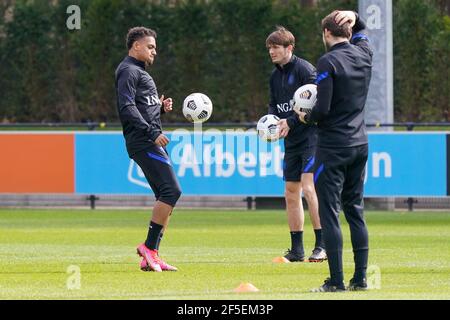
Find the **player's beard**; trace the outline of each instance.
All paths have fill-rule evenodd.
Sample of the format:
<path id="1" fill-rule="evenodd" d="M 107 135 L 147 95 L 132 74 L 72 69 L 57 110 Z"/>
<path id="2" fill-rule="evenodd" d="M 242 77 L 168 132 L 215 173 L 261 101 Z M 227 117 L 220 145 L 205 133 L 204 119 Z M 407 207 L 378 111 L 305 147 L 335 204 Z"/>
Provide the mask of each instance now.
<path id="1" fill-rule="evenodd" d="M 149 59 L 145 61 L 146 68 L 147 67 L 148 67 L 152 65 L 153 65 L 155 57 L 151 58 L 153 59 Z"/>

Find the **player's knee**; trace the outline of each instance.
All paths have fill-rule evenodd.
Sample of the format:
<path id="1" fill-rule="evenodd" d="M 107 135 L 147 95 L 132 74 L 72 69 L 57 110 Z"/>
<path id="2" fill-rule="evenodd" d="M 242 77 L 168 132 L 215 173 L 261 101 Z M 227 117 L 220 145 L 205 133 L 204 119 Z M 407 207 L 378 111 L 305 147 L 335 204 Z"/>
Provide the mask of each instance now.
<path id="1" fill-rule="evenodd" d="M 364 224 L 363 211 L 364 213 L 363 205 L 359 205 L 353 204 L 355 205 L 344 205 L 342 208 L 344 212 L 345 216 L 347 220 L 348 221 L 358 225 Z"/>
<path id="2" fill-rule="evenodd" d="M 178 201 L 181 196 L 181 189 L 177 186 L 173 186 L 170 190 L 168 196 L 170 197 L 171 201 L 173 204 L 174 207 L 175 205 Z"/>
<path id="3" fill-rule="evenodd" d="M 178 186 L 174 188 L 172 192 L 173 193 L 173 197 L 175 200 L 177 202 L 181 196 L 182 192 L 179 186 Z"/>
<path id="4" fill-rule="evenodd" d="M 357 211 L 363 208 L 364 205 L 362 195 L 361 197 L 357 196 L 350 197 L 346 196 L 343 196 L 342 199 L 342 207 L 344 211 L 348 212 Z"/>
<path id="5" fill-rule="evenodd" d="M 290 189 L 286 189 L 285 192 L 285 198 L 288 199 L 295 198 L 296 192 L 294 192 L 294 191 Z"/>
<path id="6" fill-rule="evenodd" d="M 315 197 L 316 196 L 315 189 L 313 185 L 303 185 L 303 188 L 302 188 L 304 196 L 308 199 L 311 199 Z"/>
<path id="7" fill-rule="evenodd" d="M 292 195 L 299 194 L 300 188 L 300 183 L 286 183 L 285 188 L 285 195 Z"/>
<path id="8" fill-rule="evenodd" d="M 291 190 L 292 191 L 285 190 L 285 197 L 286 201 L 288 204 L 292 203 L 296 203 L 300 201 L 300 195 L 298 191 L 295 192 Z"/>
<path id="9" fill-rule="evenodd" d="M 161 190 L 161 195 L 160 199 L 164 202 L 169 204 L 174 207 L 178 201 L 181 196 L 182 191 L 178 185 L 174 185 L 170 186 L 167 186 Z"/>

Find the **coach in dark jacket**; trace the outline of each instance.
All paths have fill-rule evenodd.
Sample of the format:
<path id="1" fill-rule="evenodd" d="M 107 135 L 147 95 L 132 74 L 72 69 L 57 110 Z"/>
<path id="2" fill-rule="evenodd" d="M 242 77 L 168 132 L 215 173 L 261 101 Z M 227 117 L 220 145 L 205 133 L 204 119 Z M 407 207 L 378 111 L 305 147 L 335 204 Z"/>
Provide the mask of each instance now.
<path id="1" fill-rule="evenodd" d="M 317 68 L 318 102 L 309 115 L 299 112 L 300 120 L 306 123 L 318 123 L 318 144 L 316 154 L 315 182 L 319 201 L 319 211 L 331 277 L 315 291 L 330 292 L 346 290 L 344 283 L 342 256 L 342 235 L 339 222 L 339 213 L 341 204 L 350 228 L 355 264 L 355 271 L 348 290 L 367 290 L 366 273 L 368 258 L 368 234 L 363 213 L 363 196 L 365 169 L 368 156 L 368 140 L 364 120 L 364 112 L 372 70 L 372 55 L 367 36 L 362 32 L 365 26 L 356 13 L 349 11 L 335 11 L 322 20 L 323 39 L 328 51 L 318 62 Z"/>

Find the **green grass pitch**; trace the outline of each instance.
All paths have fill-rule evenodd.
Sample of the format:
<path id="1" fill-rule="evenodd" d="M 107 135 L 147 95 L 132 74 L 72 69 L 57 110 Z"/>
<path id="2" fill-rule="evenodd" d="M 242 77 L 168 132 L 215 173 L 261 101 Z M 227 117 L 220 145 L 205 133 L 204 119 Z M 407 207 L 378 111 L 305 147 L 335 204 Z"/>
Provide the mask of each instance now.
<path id="1" fill-rule="evenodd" d="M 379 289 L 355 293 L 310 293 L 309 289 L 321 285 L 328 273 L 327 264 L 300 263 L 280 264 L 271 263 L 273 258 L 282 255 L 290 243 L 285 213 L 278 211 L 176 210 L 166 233 L 160 250 L 162 257 L 179 268 L 179 272 L 152 273 L 140 271 L 134 247 L 146 237 L 150 210 L 19 210 L 1 209 L 0 214 L 0 299 L 297 299 L 450 299 L 450 212 L 401 213 L 397 212 L 366 212 L 370 241 L 369 265 L 379 268 L 381 280 Z M 353 261 L 347 223 L 341 214 L 344 239 L 344 262 L 346 283 L 352 275 Z M 312 250 L 314 235 L 307 217 L 304 238 L 307 254 Z M 261 291 L 255 293 L 234 293 L 233 289 L 243 282 L 250 282 Z M 81 274 L 70 273 L 69 265 L 79 269 Z"/>

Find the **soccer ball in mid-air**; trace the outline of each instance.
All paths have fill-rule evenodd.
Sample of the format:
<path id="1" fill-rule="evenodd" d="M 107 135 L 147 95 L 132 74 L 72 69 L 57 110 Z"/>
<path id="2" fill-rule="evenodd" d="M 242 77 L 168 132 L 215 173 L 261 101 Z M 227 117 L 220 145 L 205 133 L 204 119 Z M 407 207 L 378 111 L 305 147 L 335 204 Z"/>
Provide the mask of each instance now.
<path id="1" fill-rule="evenodd" d="M 294 107 L 293 105 L 294 110 L 304 112 L 309 114 L 317 101 L 317 85 L 313 84 L 309 84 L 299 87 L 294 94 Z"/>
<path id="2" fill-rule="evenodd" d="M 198 123 L 202 123 L 208 120 L 212 114 L 213 106 L 211 101 L 207 95 L 200 93 L 193 93 L 186 97 L 183 103 L 183 109 L 182 109 L 184 117 L 191 122 Z"/>
<path id="3" fill-rule="evenodd" d="M 264 140 L 269 142 L 273 142 L 278 140 L 279 138 L 279 128 L 278 123 L 280 120 L 280 118 L 274 115 L 270 114 L 264 116 L 258 121 L 257 126 L 257 131 L 259 136 Z"/>

